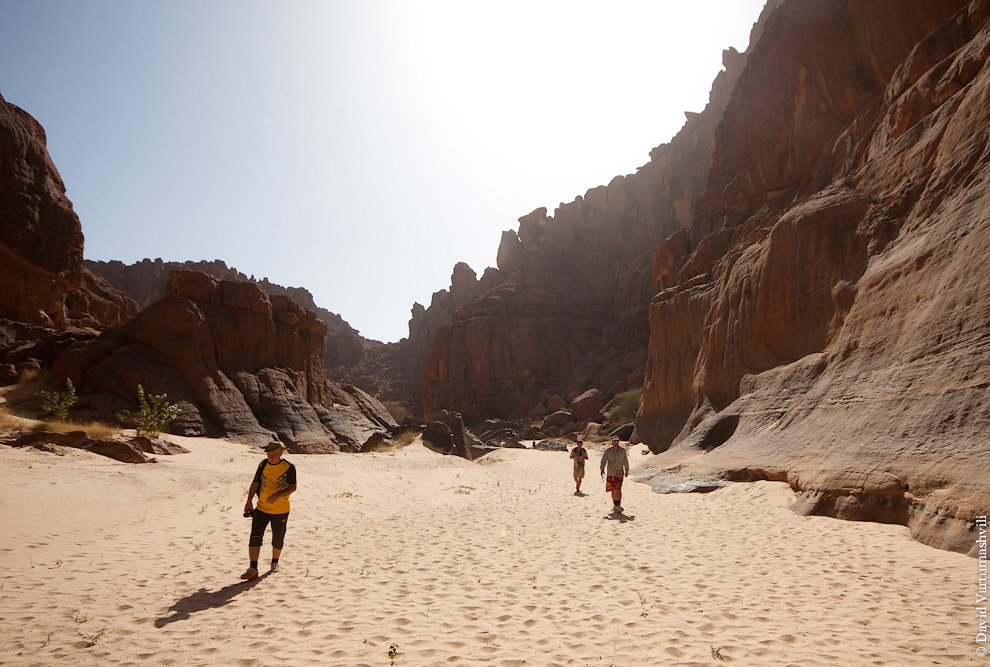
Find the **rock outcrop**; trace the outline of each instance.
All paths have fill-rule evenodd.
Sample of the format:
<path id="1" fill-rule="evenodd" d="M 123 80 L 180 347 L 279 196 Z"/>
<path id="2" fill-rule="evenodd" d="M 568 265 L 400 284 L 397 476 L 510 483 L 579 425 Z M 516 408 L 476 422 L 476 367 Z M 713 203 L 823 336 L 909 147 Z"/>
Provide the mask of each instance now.
<path id="1" fill-rule="evenodd" d="M 314 311 L 317 317 L 326 327 L 323 358 L 327 376 L 337 382 L 359 386 L 381 400 L 407 402 L 411 394 L 408 365 L 406 361 L 407 340 L 387 343 L 366 339 L 340 316 L 316 304 L 312 295 L 306 288 L 286 287 L 271 282 L 266 278 L 256 279 L 254 275 L 248 276 L 220 260 L 205 261 L 165 262 L 159 258 L 154 260 L 147 259 L 128 265 L 118 261 L 85 261 L 86 267 L 114 287 L 130 295 L 143 308 L 165 296 L 171 271 L 198 271 L 222 280 L 241 281 L 255 283 L 270 296 L 286 296 L 303 308 Z"/>
<path id="2" fill-rule="evenodd" d="M 93 418 L 109 419 L 122 410 L 133 408 L 138 383 L 150 394 L 166 393 L 182 410 L 172 429 L 186 435 L 222 435 L 250 442 L 271 440 L 273 433 L 294 452 L 314 453 L 360 449 L 371 436 L 385 434 L 396 424 L 378 401 L 356 387 L 339 385 L 326 380 L 322 362 L 324 325 L 313 312 L 302 309 L 286 296 L 270 296 L 254 283 L 218 280 L 200 272 L 173 271 L 166 296 L 142 311 L 137 318 L 90 341 L 77 343 L 59 354 L 53 367 L 53 384 L 58 387 L 67 377 L 73 380 L 82 399 L 80 408 L 88 408 Z"/>
<path id="3" fill-rule="evenodd" d="M 83 431 L 72 431 L 67 433 L 43 431 L 33 431 L 25 433 L 15 433 L 0 439 L 3 444 L 13 447 L 31 447 L 60 455 L 64 454 L 64 448 L 73 448 L 86 451 L 126 463 L 148 463 L 157 461 L 152 455 L 173 455 L 189 452 L 185 448 L 161 439 L 142 436 L 131 437 L 120 435 L 116 435 L 103 438 L 94 438 Z"/>
<path id="4" fill-rule="evenodd" d="M 454 455 L 471 460 L 475 460 L 501 447 L 500 446 L 486 445 L 466 429 L 461 414 L 449 411 L 440 411 L 430 416 L 422 435 L 424 445 L 433 450 L 446 455 Z"/>
<path id="5" fill-rule="evenodd" d="M 990 249 L 990 2 L 906 0 L 892 5 L 854 0 L 789 1 L 764 17 L 763 35 L 752 47 L 718 131 L 709 178 L 689 228 L 670 237 L 654 252 L 654 271 L 661 289 L 650 305 L 650 361 L 635 435 L 656 452 L 671 450 L 654 464 L 660 469 L 679 463 L 678 477 L 787 480 L 801 495 L 799 511 L 906 524 L 919 541 L 964 552 L 974 549 L 973 517 L 990 509 L 988 434 L 990 430 L 990 275 L 982 264 Z"/>
<path id="6" fill-rule="evenodd" d="M 0 326 L 8 339 L 17 339 L 17 323 L 53 330 L 63 330 L 72 326 L 93 327 L 113 326 L 137 313 L 137 306 L 132 300 L 90 273 L 83 266 L 83 234 L 79 220 L 66 196 L 65 187 L 47 151 L 45 132 L 39 123 L 27 113 L 0 97 L 0 286 Z"/>

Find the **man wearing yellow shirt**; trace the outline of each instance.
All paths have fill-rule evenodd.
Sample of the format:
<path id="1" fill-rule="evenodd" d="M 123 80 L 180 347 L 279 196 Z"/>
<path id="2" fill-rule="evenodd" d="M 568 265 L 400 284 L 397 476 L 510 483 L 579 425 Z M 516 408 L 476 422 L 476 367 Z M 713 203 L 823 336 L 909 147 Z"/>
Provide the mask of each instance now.
<path id="1" fill-rule="evenodd" d="M 279 568 L 279 558 L 283 545 L 290 508 L 289 497 L 296 489 L 296 470 L 293 464 L 281 458 L 284 448 L 281 442 L 275 441 L 265 446 L 266 458 L 260 463 L 250 488 L 244 510 L 246 516 L 252 516 L 252 525 L 249 543 L 250 566 L 240 577 L 245 580 L 253 579 L 259 576 L 258 563 L 264 532 L 270 522 L 272 529 L 272 551 L 271 572 L 277 572 Z M 252 508 L 252 500 L 258 494 L 257 508 Z"/>

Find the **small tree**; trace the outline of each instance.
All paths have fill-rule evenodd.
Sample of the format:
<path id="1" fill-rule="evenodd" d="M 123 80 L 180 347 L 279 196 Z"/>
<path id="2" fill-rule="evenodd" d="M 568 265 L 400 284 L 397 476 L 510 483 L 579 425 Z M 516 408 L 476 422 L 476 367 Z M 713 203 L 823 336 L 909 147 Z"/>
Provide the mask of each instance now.
<path id="1" fill-rule="evenodd" d="M 67 379 L 65 391 L 41 391 L 37 394 L 43 398 L 42 410 L 47 413 L 53 414 L 55 418 L 62 421 L 66 421 L 68 417 L 68 410 L 77 400 L 74 386 L 71 379 Z"/>
<path id="2" fill-rule="evenodd" d="M 120 412 L 117 416 L 118 420 L 125 425 L 133 425 L 136 429 L 138 435 L 145 433 L 149 435 L 157 435 L 163 431 L 167 431 L 170 425 L 179 415 L 179 405 L 167 403 L 167 394 L 146 396 L 143 386 L 139 383 L 137 390 L 139 408 L 137 412 L 129 411 Z"/>

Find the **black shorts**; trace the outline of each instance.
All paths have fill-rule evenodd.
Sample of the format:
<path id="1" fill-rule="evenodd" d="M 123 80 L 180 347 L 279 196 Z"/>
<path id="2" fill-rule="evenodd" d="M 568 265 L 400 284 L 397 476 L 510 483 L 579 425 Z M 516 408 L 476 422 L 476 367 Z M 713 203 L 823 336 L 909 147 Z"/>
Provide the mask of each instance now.
<path id="1" fill-rule="evenodd" d="M 282 549 L 287 525 L 287 519 L 290 513 L 278 514 L 269 514 L 256 509 L 252 513 L 252 525 L 249 543 L 249 547 L 261 547 L 264 533 L 268 524 L 271 523 L 272 531 L 272 547 L 276 549 Z"/>

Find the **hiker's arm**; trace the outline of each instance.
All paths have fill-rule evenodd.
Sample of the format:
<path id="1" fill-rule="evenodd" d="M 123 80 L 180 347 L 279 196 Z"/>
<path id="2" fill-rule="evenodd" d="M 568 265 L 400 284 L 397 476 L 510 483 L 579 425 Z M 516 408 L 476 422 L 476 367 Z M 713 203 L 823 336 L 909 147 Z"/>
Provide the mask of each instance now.
<path id="1" fill-rule="evenodd" d="M 249 488 L 246 502 L 244 511 L 248 512 L 253 510 L 252 500 L 254 496 L 257 492 L 260 487 L 260 482 L 252 482 Z"/>
<path id="2" fill-rule="evenodd" d="M 297 489 L 297 485 L 290 485 L 284 489 L 276 492 L 272 494 L 268 497 L 268 501 L 272 502 L 282 498 L 286 498 Z"/>

